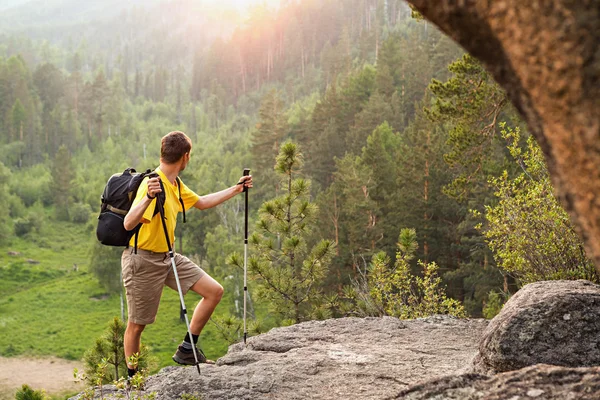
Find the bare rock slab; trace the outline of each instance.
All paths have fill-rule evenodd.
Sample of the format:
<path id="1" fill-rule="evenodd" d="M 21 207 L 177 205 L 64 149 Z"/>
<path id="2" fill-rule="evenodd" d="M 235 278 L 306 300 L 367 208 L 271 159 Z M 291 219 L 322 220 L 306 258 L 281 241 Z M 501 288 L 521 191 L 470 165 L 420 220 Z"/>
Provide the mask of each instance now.
<path id="1" fill-rule="evenodd" d="M 576 281 L 545 281 L 528 284 L 518 291 L 504 306 L 502 310 L 490 323 L 485 331 L 479 346 L 479 352 L 474 361 L 474 371 L 486 375 L 515 370 L 539 363 L 570 367 L 588 367 L 600 365 L 600 286 L 584 280 Z"/>
<path id="2" fill-rule="evenodd" d="M 231 346 L 227 355 L 218 360 L 217 365 L 201 365 L 203 375 L 199 376 L 195 367 L 167 367 L 147 380 L 146 393 L 156 392 L 157 398 L 166 400 L 180 399 L 182 394 L 200 394 L 205 399 L 361 399 L 388 399 L 409 386 L 423 380 L 439 378 L 449 374 L 466 372 L 477 351 L 477 343 L 488 322 L 484 320 L 459 319 L 443 316 L 435 316 L 429 318 L 405 321 L 390 317 L 376 318 L 346 318 L 307 322 L 287 327 L 277 328 L 248 340 L 248 345 L 238 344 Z M 106 387 L 104 394 L 107 400 L 116 394 Z"/>

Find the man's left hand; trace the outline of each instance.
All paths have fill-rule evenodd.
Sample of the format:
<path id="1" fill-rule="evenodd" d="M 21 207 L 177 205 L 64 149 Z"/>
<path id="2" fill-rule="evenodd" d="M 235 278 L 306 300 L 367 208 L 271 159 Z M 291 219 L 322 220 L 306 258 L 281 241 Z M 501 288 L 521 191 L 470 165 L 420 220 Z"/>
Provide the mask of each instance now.
<path id="1" fill-rule="evenodd" d="M 243 192 L 245 187 L 246 188 L 252 188 L 253 186 L 252 175 L 248 175 L 246 176 L 242 176 L 237 184 L 240 188 L 238 190 L 239 192 Z"/>

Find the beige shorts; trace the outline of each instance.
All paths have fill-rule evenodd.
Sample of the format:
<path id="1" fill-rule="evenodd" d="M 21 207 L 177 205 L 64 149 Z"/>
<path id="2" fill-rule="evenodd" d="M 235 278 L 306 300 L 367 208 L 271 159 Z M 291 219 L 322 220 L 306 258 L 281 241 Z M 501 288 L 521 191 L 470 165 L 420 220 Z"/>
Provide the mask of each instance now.
<path id="1" fill-rule="evenodd" d="M 175 278 L 172 268 L 170 256 L 166 253 L 156 253 L 138 248 L 136 255 L 133 248 L 126 248 L 122 254 L 122 272 L 127 301 L 129 321 L 141 325 L 148 325 L 155 321 L 163 288 L 166 285 L 177 292 L 177 287 Z M 185 256 L 175 253 L 175 263 L 183 295 L 205 274 L 203 270 Z"/>

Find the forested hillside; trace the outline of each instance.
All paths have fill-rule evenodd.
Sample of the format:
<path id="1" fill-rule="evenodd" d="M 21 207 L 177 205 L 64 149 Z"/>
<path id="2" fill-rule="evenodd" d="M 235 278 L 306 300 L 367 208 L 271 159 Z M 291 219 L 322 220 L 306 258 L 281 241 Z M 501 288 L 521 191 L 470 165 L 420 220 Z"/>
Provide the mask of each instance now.
<path id="1" fill-rule="evenodd" d="M 94 288 L 96 298 L 106 292 L 116 315 L 120 267 L 118 253 L 95 244 L 94 225 L 103 186 L 110 175 L 129 166 L 151 168 L 158 164 L 160 137 L 172 130 L 186 131 L 194 143 L 191 161 L 181 179 L 201 195 L 236 184 L 243 167 L 250 167 L 256 184 L 250 195 L 252 232 L 266 227 L 261 221 L 270 208 L 261 204 L 289 190 L 314 210 L 312 220 L 301 206 L 297 217 L 306 221 L 301 252 L 327 240 L 333 245 L 321 277 L 311 288 L 319 292 L 319 312 L 298 313 L 296 320 L 348 315 L 380 315 L 389 313 L 390 296 L 375 287 L 400 291 L 400 284 L 377 286 L 374 270 L 393 280 L 400 269 L 430 283 L 439 275 L 449 298 L 462 302 L 469 316 L 492 315 L 517 285 L 534 280 L 581 277 L 597 279 L 565 214 L 555 201 L 540 152 L 500 89 L 478 63 L 400 0 L 284 0 L 252 8 L 247 16 L 225 7 L 208 12 L 199 0 L 124 1 L 118 14 L 113 6 L 57 0 L 36 7 L 37 13 L 27 14 L 35 2 L 19 2 L 0 8 L 0 200 L 6 207 L 1 219 L 0 244 L 5 252 L 33 243 L 37 260 L 57 244 L 57 229 L 76 232 L 76 247 L 61 245 L 60 254 L 77 251 L 75 258 L 41 260 L 44 270 L 33 273 L 27 263 L 4 256 L 0 270 L 7 283 L 0 294 L 0 309 L 34 287 L 44 296 L 39 282 L 58 282 L 73 273 L 93 272 L 104 289 Z M 191 256 L 225 285 L 229 298 L 219 309 L 219 322 L 241 314 L 241 271 L 227 260 L 232 253 L 240 251 L 243 238 L 243 200 L 241 196 L 213 210 L 189 213 L 187 223 L 178 225 L 176 249 Z M 273 170 L 281 145 L 289 139 L 298 145 L 302 168 L 292 172 L 304 179 L 293 188 Z M 2 342 L 0 355 L 35 353 L 80 357 L 43 346 L 13 345 L 8 353 Z M 253 298 L 257 319 L 263 318 L 270 305 L 257 292 Z M 0 332 L 19 330 L 17 319 L 2 322 Z M 269 243 L 284 249 L 289 244 L 274 235 Z M 286 322 L 272 315 L 263 324 L 268 327 Z M 18 284 L 17 270 L 31 283 Z M 101 332 L 108 318 L 89 331 Z M 258 239 L 251 251 L 261 252 Z M 365 307 L 363 295 L 375 306 Z M 210 356 L 222 354 L 224 344 Z M 80 270 L 67 272 L 75 262 Z M 427 300 L 426 291 L 414 297 Z M 560 254 L 561 262 L 547 263 Z"/>

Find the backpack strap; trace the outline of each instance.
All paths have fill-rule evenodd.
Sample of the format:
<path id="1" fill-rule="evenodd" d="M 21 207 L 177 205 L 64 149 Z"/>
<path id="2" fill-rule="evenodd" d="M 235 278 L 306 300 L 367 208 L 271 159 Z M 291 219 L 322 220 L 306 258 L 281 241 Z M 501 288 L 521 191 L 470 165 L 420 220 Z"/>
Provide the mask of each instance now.
<path id="1" fill-rule="evenodd" d="M 107 203 L 105 208 L 117 214 L 124 216 L 129 212 L 126 210 L 119 209 L 108 204 Z"/>
<path id="2" fill-rule="evenodd" d="M 176 180 L 178 185 L 179 197 L 179 201 L 182 207 L 183 213 L 183 223 L 186 223 L 186 217 L 185 210 L 185 206 L 181 196 L 181 185 L 182 185 L 181 181 L 177 175 Z"/>
<path id="3" fill-rule="evenodd" d="M 135 230 L 134 239 L 134 254 L 137 254 L 139 232 L 142 226 L 142 223 L 140 223 L 136 226 Z"/>
<path id="4" fill-rule="evenodd" d="M 142 225 L 142 223 L 140 223 L 136 226 L 135 230 L 134 247 L 134 254 L 137 254 L 138 243 L 139 231 L 141 229 Z M 145 177 L 151 173 L 152 171 L 151 169 L 147 169 L 144 173 L 142 173 L 144 177 Z M 132 171 L 135 172 L 135 170 Z"/>
<path id="5" fill-rule="evenodd" d="M 181 185 L 182 185 L 181 181 L 178 176 L 176 179 L 178 185 L 179 197 L 179 201 L 182 207 L 183 213 L 183 222 L 186 223 L 185 208 L 184 202 L 183 202 L 181 194 Z M 139 231 L 142 225 L 141 222 L 135 229 L 134 249 L 134 253 L 137 254 L 138 241 Z M 148 174 L 152 171 L 148 170 L 147 169 L 146 174 Z"/>

